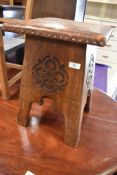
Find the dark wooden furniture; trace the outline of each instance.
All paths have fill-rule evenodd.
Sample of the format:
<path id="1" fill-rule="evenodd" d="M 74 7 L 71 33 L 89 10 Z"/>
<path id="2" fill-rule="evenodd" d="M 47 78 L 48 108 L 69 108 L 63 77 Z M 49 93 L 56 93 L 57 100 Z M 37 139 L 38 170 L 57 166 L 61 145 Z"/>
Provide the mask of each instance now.
<path id="1" fill-rule="evenodd" d="M 66 3 L 66 0 L 56 0 L 56 4 L 54 0 L 44 0 L 44 3 L 43 0 L 36 0 L 32 2 L 32 6 L 31 7 L 32 9 L 30 10 L 31 14 L 31 17 L 29 18 L 35 18 L 39 17 L 37 18 L 44 17 L 56 17 L 61 18 L 62 15 L 62 18 L 70 19 L 74 19 L 75 15 L 76 1 L 77 0 L 69 0 L 69 3 Z"/>
<path id="2" fill-rule="evenodd" d="M 110 31 L 111 31 L 109 27 L 102 27 L 98 25 L 89 24 L 74 22 L 74 21 L 55 18 L 38 18 L 40 19 L 35 19 L 24 22 L 22 21 L 18 21 L 14 23 L 7 23 L 3 25 L 2 30 L 5 31 L 9 31 L 21 33 L 26 35 L 25 52 L 25 59 L 24 63 L 21 87 L 20 102 L 18 118 L 18 123 L 22 125 L 26 125 L 28 121 L 29 114 L 32 102 L 37 102 L 43 105 L 45 97 L 52 99 L 54 104 L 53 108 L 61 109 L 64 114 L 65 120 L 65 143 L 72 146 L 77 146 L 79 142 L 80 137 L 80 133 L 84 108 L 89 112 L 90 105 L 91 91 L 92 87 L 95 62 L 93 52 L 95 52 L 95 47 L 88 51 L 88 55 L 86 57 L 86 52 L 87 44 L 93 45 L 104 46 L 109 36 Z"/>
<path id="3" fill-rule="evenodd" d="M 59 112 L 55 113 L 51 112 L 42 117 L 43 118 L 32 116 L 29 121 L 28 127 L 23 127 L 16 124 L 16 117 L 18 109 L 18 105 L 19 97 L 15 95 L 13 99 L 5 101 L 0 97 L 0 174 L 3 175 L 11 174 L 14 175 L 24 175 L 28 171 L 30 171 L 36 175 L 103 175 L 102 173 L 106 172 L 106 175 L 113 175 L 117 168 L 117 116 L 117 103 L 101 92 L 95 89 L 93 92 L 92 102 L 92 109 L 90 113 L 84 113 L 80 143 L 78 148 L 74 149 L 68 146 L 63 143 L 63 139 L 64 123 L 63 117 Z"/>
<path id="4" fill-rule="evenodd" d="M 13 4 L 16 5 L 23 5 L 25 3 L 22 3 L 26 0 L 13 0 Z"/>
<path id="5" fill-rule="evenodd" d="M 78 21 L 82 21 L 84 20 L 85 10 L 87 0 L 54 0 L 27 0 L 27 2 L 25 4 L 26 8 L 25 19 L 39 18 L 44 17 L 54 17 L 66 19 L 70 19 L 74 20 L 74 19 Z"/>

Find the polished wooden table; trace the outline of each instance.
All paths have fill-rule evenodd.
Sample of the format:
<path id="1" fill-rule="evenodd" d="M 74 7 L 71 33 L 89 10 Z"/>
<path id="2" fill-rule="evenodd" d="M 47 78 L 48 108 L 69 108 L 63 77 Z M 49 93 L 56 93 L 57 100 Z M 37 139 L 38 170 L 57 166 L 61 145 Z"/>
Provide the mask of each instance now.
<path id="1" fill-rule="evenodd" d="M 81 139 L 79 146 L 75 149 L 64 144 L 63 142 L 64 132 L 63 134 L 64 127 L 64 123 L 63 116 L 59 113 L 55 114 L 50 112 L 50 115 L 46 115 L 41 118 L 36 116 L 31 117 L 27 127 L 23 127 L 16 124 L 16 117 L 18 110 L 18 97 L 14 96 L 10 101 L 5 101 L 0 98 L 0 175 L 24 175 L 28 170 L 32 172 L 37 175 L 96 175 L 101 172 L 113 169 L 117 163 L 117 103 L 98 90 L 95 89 L 93 92 L 93 98 L 92 109 L 89 114 L 84 113 L 83 124 L 82 126 Z M 112 175 L 112 173 L 108 174 Z"/>
<path id="2" fill-rule="evenodd" d="M 101 46 L 101 47 L 105 46 L 111 31 L 110 27 L 91 24 L 80 23 L 70 20 L 61 19 L 57 18 L 39 18 L 26 21 L 18 21 L 4 24 L 1 29 L 4 31 L 9 31 L 16 32 L 26 35 L 25 50 L 25 57 L 23 66 L 22 83 L 21 81 L 20 100 L 19 110 L 17 122 L 22 125 L 27 125 L 30 110 L 32 102 L 37 102 L 42 106 L 45 102 L 45 98 L 51 99 L 53 102 L 52 108 L 55 110 L 59 110 L 63 112 L 65 120 L 65 131 L 64 142 L 70 146 L 77 147 L 80 139 L 82 120 L 84 108 L 88 112 L 90 108 L 91 99 L 91 95 L 94 73 L 95 61 L 95 57 L 96 45 Z M 89 49 L 87 49 L 87 44 L 94 45 Z M 86 54 L 86 50 L 88 50 L 88 54 Z"/>

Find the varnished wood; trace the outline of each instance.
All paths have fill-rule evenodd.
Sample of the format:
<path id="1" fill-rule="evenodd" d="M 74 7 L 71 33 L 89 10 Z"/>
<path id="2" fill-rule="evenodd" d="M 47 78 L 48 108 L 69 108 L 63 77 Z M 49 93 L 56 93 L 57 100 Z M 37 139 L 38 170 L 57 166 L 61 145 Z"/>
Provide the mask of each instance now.
<path id="1" fill-rule="evenodd" d="M 32 15 L 32 10 L 33 0 L 26 0 L 28 1 L 24 1 L 25 7 L 26 7 L 25 14 L 25 20 L 30 19 Z"/>
<path id="2" fill-rule="evenodd" d="M 53 0 L 28 0 L 26 6 L 26 19 L 34 18 L 49 17 L 55 17 L 69 19 L 74 19 L 75 15 L 76 1 L 77 0 L 68 0 L 70 1 L 66 3 L 66 0 L 55 0 L 57 1 Z"/>
<path id="3" fill-rule="evenodd" d="M 25 19 L 41 17 L 49 16 L 56 17 L 66 18 L 70 19 L 74 19 L 75 15 L 76 5 L 76 0 L 68 0 L 70 1 L 66 3 L 66 0 L 62 1 L 64 0 L 59 1 L 57 0 L 55 1 L 51 0 L 47 1 L 49 0 L 41 1 L 43 0 L 38 0 L 32 1 L 34 0 L 30 0 L 26 1 L 23 1 L 23 3 L 26 7 L 25 15 Z M 0 12 L 4 13 L 3 12 L 3 10 L 6 9 L 12 10 L 16 8 L 21 8 L 17 6 L 2 6 Z M 83 6 L 83 9 L 80 15 L 82 16 L 80 20 L 81 21 L 83 20 L 84 16 L 85 9 L 85 5 L 81 5 L 81 8 L 80 8 L 76 10 L 80 10 Z M 15 19 L 7 19 L 1 18 L 0 21 L 1 22 L 8 22 L 13 20 L 14 23 Z M 22 10 L 24 10 L 24 7 L 22 7 Z M 2 18 L 3 14 L 1 14 L 1 16 Z M 13 1 L 11 0 L 12 2 L 13 4 Z M 79 2 L 78 2 L 79 4 L 81 3 Z M 82 3 L 85 4 L 85 3 L 86 2 Z"/>
<path id="4" fill-rule="evenodd" d="M 24 3 L 26 8 L 25 19 L 37 18 L 48 17 L 56 17 L 66 19 L 70 19 L 74 20 L 75 19 L 77 21 L 81 21 L 81 23 L 84 19 L 86 4 L 87 0 L 68 0 L 70 1 L 64 0 L 25 0 Z"/>
<path id="5" fill-rule="evenodd" d="M 111 169 L 117 165 L 117 138 L 117 116 L 116 118 L 117 110 L 117 103 L 98 90 L 93 91 L 92 105 L 92 109 L 90 113 L 84 113 L 82 128 L 81 139 L 78 149 L 74 149 L 64 144 L 63 141 L 64 133 L 63 135 L 64 126 L 64 122 L 63 117 L 60 112 L 50 112 L 49 114 L 45 114 L 42 118 L 33 116 L 31 117 L 27 127 L 23 127 L 16 124 L 16 117 L 18 110 L 18 96 L 15 95 L 10 101 L 5 101 L 2 99 L 0 99 L 0 174 L 3 175 L 11 174 L 16 175 L 24 175 L 28 170 L 32 172 L 37 175 L 77 175 L 96 175 Z"/>
<path id="6" fill-rule="evenodd" d="M 14 5 L 14 0 L 8 0 L 10 1 L 10 5 Z"/>
<path id="7" fill-rule="evenodd" d="M 46 97 L 53 100 L 54 107 L 53 105 L 54 110 L 60 109 L 63 112 L 65 120 L 65 143 L 71 146 L 76 147 L 79 143 L 81 131 L 82 120 L 84 108 L 89 109 L 90 104 L 91 92 L 93 81 L 95 58 L 94 54 L 95 48 L 90 51 L 86 58 L 86 52 L 87 44 L 91 44 L 95 45 L 104 46 L 105 45 L 111 31 L 109 27 L 100 27 L 93 25 L 90 27 L 91 24 L 86 24 L 75 22 L 70 20 L 66 20 L 57 18 L 40 18 L 27 21 L 18 21 L 14 23 L 6 23 L 0 28 L 4 31 L 12 31 L 21 33 L 26 34 L 25 53 L 25 58 L 23 66 L 23 70 L 21 86 L 20 95 L 20 101 L 18 117 L 18 123 L 25 126 L 27 124 L 32 103 L 35 102 L 40 103 L 42 98 Z M 79 66 L 79 68 L 75 68 L 70 66 L 71 63 L 76 65 L 77 63 Z"/>
<path id="8" fill-rule="evenodd" d="M 4 49 L 3 42 L 3 38 L 1 30 L 0 33 L 0 88 L 2 92 L 2 96 L 4 99 L 8 99 L 9 97 L 9 93 L 8 82 L 7 69 L 5 59 Z"/>
<path id="9" fill-rule="evenodd" d="M 26 1 L 23 1 L 23 5 L 24 4 L 26 8 L 25 15 L 25 19 L 41 17 L 49 16 L 56 17 L 66 18 L 70 19 L 74 19 L 75 15 L 76 7 L 76 0 L 68 0 L 70 1 L 66 3 L 66 0 L 56 0 L 56 1 L 51 0 L 47 1 L 49 0 L 41 1 L 43 0 L 38 0 L 32 1 L 34 0 L 30 0 Z M 24 7 L 14 6 L 2 6 L 0 12 L 2 13 L 1 16 L 2 18 L 3 16 L 3 10 L 9 10 L 13 11 L 12 16 L 12 18 L 14 18 L 14 15 L 16 15 L 16 9 L 24 11 Z M 84 1 L 80 8 L 76 9 L 80 11 L 81 7 L 82 9 L 82 10 L 80 14 L 80 21 L 82 21 L 84 17 L 85 7 L 85 1 Z M 0 20 L 1 24 L 3 22 L 15 21 L 15 19 L 10 19 L 1 18 Z M 79 2 L 78 0 L 78 4 L 81 4 L 80 0 Z M 13 3 L 13 0 L 9 1 L 12 3 Z M 8 95 L 6 95 L 6 100 L 8 97 Z M 14 11 L 15 9 L 15 13 Z M 7 13 L 6 14 L 7 16 Z"/>
<path id="10" fill-rule="evenodd" d="M 22 71 L 21 71 L 15 75 L 14 76 L 13 78 L 8 81 L 8 84 L 10 88 L 14 83 L 15 83 L 22 78 Z"/>
<path id="11" fill-rule="evenodd" d="M 22 70 L 22 65 L 12 63 L 6 62 L 7 68 L 15 68 L 21 70 Z"/>
<path id="12" fill-rule="evenodd" d="M 40 43 L 37 37 L 36 44 L 35 41 L 36 40 L 32 41 L 33 38 L 30 37 L 26 39 L 26 45 L 25 60 L 23 70 L 22 80 L 20 102 L 20 108 L 18 116 L 18 123 L 25 125 L 27 124 L 29 113 L 31 102 L 35 101 L 38 102 L 41 97 L 46 96 L 51 99 L 53 99 L 57 107 L 56 108 L 60 107 L 62 100 L 63 102 L 63 111 L 65 115 L 65 133 L 68 134 L 68 130 L 69 132 L 69 136 L 65 135 L 65 142 L 67 142 L 67 144 L 76 145 L 78 141 L 79 137 L 77 134 L 77 129 L 79 124 L 80 116 L 77 120 L 78 115 L 79 117 L 80 115 L 79 112 L 81 107 L 82 95 L 81 91 L 80 86 L 83 86 L 83 79 L 81 79 L 79 72 L 71 70 L 71 71 L 68 69 L 67 65 L 69 61 L 75 61 L 76 57 L 79 61 L 78 60 L 79 64 L 84 65 L 84 57 L 85 57 L 84 53 L 85 47 L 81 47 L 80 45 L 79 49 L 76 45 L 58 43 L 59 42 L 50 42 L 46 40 L 40 40 Z M 71 74 L 69 78 L 69 83 L 67 86 L 63 87 L 63 90 L 59 90 L 52 93 L 45 91 L 37 84 L 36 83 L 33 75 L 32 72 L 33 67 L 38 63 L 38 58 L 42 59 L 47 55 L 53 55 L 58 57 L 61 64 L 65 66 L 65 70 Z M 30 51 L 26 48 L 33 47 L 34 45 L 35 52 L 28 52 Z M 80 51 L 81 52 L 80 57 L 81 58 L 77 58 L 77 57 L 76 53 Z M 72 85 L 72 80 L 74 76 L 78 76 L 77 77 L 74 81 L 74 85 Z M 61 56 L 61 52 L 60 51 L 64 48 L 65 53 Z M 74 120 L 70 119 L 69 113 L 70 115 L 71 113 L 73 117 L 74 115 Z M 72 140 L 71 142 L 66 139 L 66 138 L 70 137 Z M 27 71 L 28 73 L 28 79 L 26 75 L 26 73 Z M 70 90 L 74 88 L 74 93 Z M 75 113 L 74 108 L 78 110 Z M 35 56 L 35 61 L 30 58 L 34 58 Z M 78 99 L 80 103 L 78 104 L 77 99 Z M 45 52 L 43 54 L 43 50 L 44 48 Z M 52 51 L 51 48 L 55 48 Z M 73 122 L 77 121 L 76 124 Z M 37 51 L 40 49 L 40 52 Z M 35 53 L 39 54 L 35 55 Z M 79 84 L 79 80 L 80 78 L 80 82 Z M 73 105 L 72 103 L 73 100 Z M 75 127 L 73 126 L 76 125 Z"/>
<path id="13" fill-rule="evenodd" d="M 114 166 L 113 166 L 102 172 L 97 174 L 98 175 L 117 175 L 117 165 L 116 165 Z"/>

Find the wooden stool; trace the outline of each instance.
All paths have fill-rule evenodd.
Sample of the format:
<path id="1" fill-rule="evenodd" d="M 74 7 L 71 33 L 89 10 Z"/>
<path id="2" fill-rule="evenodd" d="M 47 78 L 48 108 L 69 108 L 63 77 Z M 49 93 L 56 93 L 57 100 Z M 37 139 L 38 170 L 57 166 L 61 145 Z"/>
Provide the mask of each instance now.
<path id="1" fill-rule="evenodd" d="M 85 107 L 87 111 L 89 110 L 93 78 L 95 61 L 94 60 L 95 46 L 92 46 L 92 49 L 88 49 L 86 57 L 86 52 L 87 44 L 102 46 L 106 44 L 110 31 L 111 31 L 109 27 L 102 27 L 98 25 L 89 24 L 74 22 L 74 21 L 55 18 L 42 18 L 38 19 L 35 19 L 24 22 L 19 21 L 12 24 L 4 24 L 1 30 L 16 32 L 26 34 L 25 57 L 24 65 L 23 70 L 23 75 L 21 84 L 20 99 L 19 111 L 18 116 L 18 123 L 22 125 L 26 125 L 28 121 L 29 114 L 32 102 L 38 102 L 42 103 L 44 97 L 52 99 L 56 108 L 61 109 L 64 114 L 65 120 L 65 143 L 72 146 L 77 146 L 80 138 L 80 133 L 82 121 L 83 111 Z"/>
<path id="2" fill-rule="evenodd" d="M 26 20 L 30 18 L 50 17 L 48 16 L 63 18 L 70 19 L 74 20 L 73 19 L 80 21 L 83 21 L 85 12 L 86 0 L 79 1 L 75 0 L 68 0 L 70 1 L 64 0 L 27 0 L 29 1 L 25 0 L 23 2 L 24 6 L 10 5 L 1 5 L 0 8 L 0 17 L 4 17 L 0 19 L 0 20 L 3 24 L 3 22 L 7 22 L 10 20 L 15 20 L 12 18 L 18 18 L 22 19 L 24 17 L 25 21 Z M 9 97 L 8 88 L 7 71 L 6 73 L 7 70 L 4 58 L 1 58 L 0 69 L 0 72 L 4 72 L 0 77 L 1 82 L 2 80 L 1 84 L 5 86 L 0 86 L 1 91 L 2 89 L 2 94 L 4 93 L 3 97 L 4 99 L 8 99 Z M 16 33 L 9 32 L 5 32 L 5 36 L 11 37 L 18 36 Z M 19 52 L 20 53 L 18 58 L 19 59 L 21 55 L 21 48 Z M 12 0 L 10 1 L 13 5 L 13 1 L 15 5 L 15 1 Z M 2 50 L 3 55 L 2 53 L 1 57 L 3 57 L 4 54 Z M 19 64 L 20 63 L 22 62 L 18 60 Z M 6 18 L 10 18 L 11 19 L 6 19 Z M 4 69 L 3 66 L 3 64 L 4 65 Z"/>

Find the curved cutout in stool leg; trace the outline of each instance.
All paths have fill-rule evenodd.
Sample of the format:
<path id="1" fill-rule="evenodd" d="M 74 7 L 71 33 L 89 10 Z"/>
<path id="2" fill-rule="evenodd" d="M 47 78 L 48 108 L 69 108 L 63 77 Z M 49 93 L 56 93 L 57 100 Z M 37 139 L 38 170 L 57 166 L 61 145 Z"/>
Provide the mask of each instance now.
<path id="1" fill-rule="evenodd" d="M 84 111 L 85 109 L 85 112 L 89 112 L 91 108 L 91 104 L 92 98 L 91 90 L 89 88 L 87 96 L 87 101 L 85 107 Z"/>

